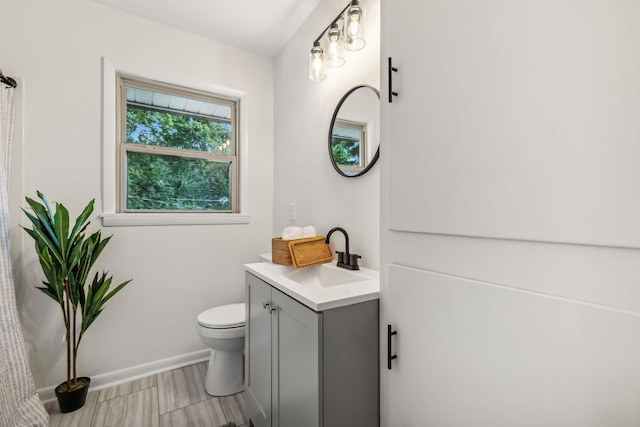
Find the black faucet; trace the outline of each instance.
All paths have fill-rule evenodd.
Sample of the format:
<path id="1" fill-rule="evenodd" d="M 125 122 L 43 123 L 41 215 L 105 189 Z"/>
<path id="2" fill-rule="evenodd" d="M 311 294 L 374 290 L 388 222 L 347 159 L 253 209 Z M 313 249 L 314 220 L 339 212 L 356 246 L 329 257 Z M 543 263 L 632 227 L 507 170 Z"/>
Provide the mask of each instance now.
<path id="1" fill-rule="evenodd" d="M 337 251 L 338 257 L 337 266 L 351 270 L 359 270 L 358 259 L 362 256 L 355 254 L 349 254 L 349 238 L 347 232 L 343 228 L 339 227 L 333 227 L 328 233 L 325 240 L 325 244 L 329 244 L 330 237 L 335 231 L 339 231 L 343 233 L 345 237 L 345 252 Z"/>

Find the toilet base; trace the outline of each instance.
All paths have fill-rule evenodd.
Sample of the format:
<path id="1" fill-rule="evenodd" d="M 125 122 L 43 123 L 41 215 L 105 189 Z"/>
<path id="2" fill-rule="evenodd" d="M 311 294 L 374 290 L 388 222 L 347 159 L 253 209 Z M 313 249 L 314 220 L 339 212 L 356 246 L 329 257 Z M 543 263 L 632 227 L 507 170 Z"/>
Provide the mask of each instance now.
<path id="1" fill-rule="evenodd" d="M 207 370 L 205 381 L 205 389 L 208 394 L 214 396 L 225 396 L 235 394 L 244 390 L 244 360 L 242 351 L 228 351 L 212 350 Z"/>

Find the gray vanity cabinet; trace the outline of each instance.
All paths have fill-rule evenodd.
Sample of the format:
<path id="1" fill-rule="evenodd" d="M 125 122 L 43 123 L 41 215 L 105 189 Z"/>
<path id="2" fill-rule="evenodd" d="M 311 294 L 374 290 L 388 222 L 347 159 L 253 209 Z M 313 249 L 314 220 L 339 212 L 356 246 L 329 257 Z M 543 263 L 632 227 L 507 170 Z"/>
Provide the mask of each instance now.
<path id="1" fill-rule="evenodd" d="M 245 396 L 247 417 L 254 427 L 336 427 L 360 425 L 379 426 L 378 300 L 374 300 L 338 308 L 317 312 L 286 295 L 250 273 L 247 273 L 247 321 L 245 359 Z"/>

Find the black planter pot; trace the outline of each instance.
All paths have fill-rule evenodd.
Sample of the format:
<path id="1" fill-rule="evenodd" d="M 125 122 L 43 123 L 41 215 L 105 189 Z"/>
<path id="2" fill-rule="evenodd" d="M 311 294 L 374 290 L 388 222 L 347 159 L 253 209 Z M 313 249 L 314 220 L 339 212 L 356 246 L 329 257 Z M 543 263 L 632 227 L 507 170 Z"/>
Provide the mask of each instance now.
<path id="1" fill-rule="evenodd" d="M 55 392 L 61 412 L 64 413 L 72 412 L 84 406 L 91 380 L 89 377 L 78 377 L 77 380 L 80 386 L 78 388 L 68 391 L 66 381 L 56 387 Z"/>

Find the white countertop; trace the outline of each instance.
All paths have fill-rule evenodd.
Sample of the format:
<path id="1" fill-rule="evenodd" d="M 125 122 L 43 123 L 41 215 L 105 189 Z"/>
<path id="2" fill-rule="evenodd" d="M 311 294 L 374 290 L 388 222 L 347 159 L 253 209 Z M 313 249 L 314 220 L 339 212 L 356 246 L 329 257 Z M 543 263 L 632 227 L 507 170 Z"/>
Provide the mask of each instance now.
<path id="1" fill-rule="evenodd" d="M 308 270 L 304 274 L 312 274 L 320 269 L 330 270 L 335 269 L 344 270 L 335 266 L 335 262 L 298 269 L 291 266 L 286 266 L 269 262 L 259 262 L 244 265 L 246 270 L 291 297 L 315 311 L 321 311 L 378 299 L 380 294 L 379 275 L 378 271 L 363 268 L 351 272 L 358 277 L 357 281 L 345 284 L 323 287 L 317 284 L 303 284 L 291 279 L 301 270 Z"/>

